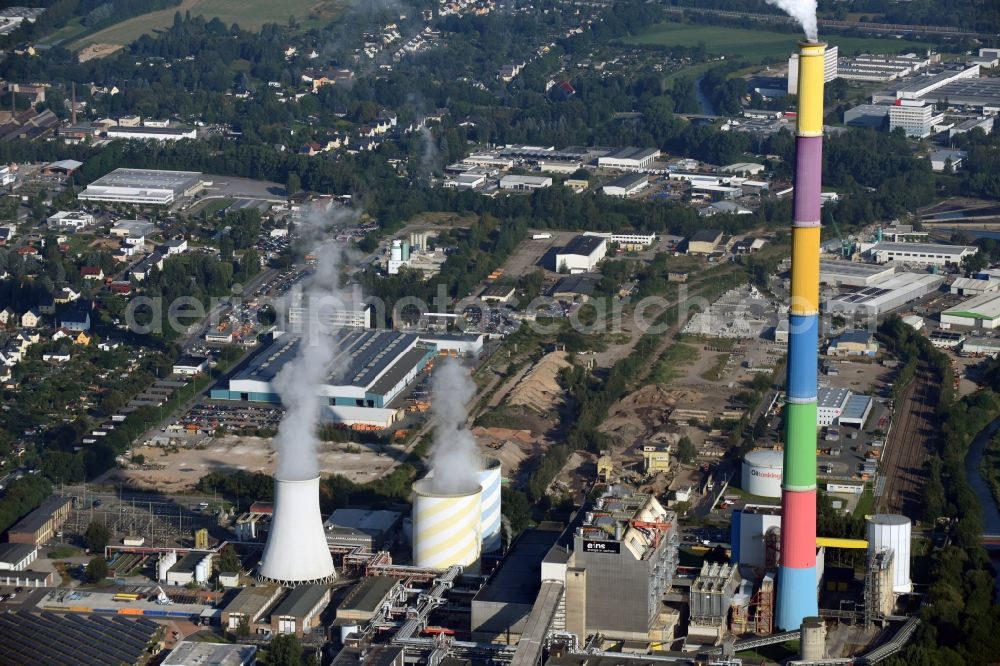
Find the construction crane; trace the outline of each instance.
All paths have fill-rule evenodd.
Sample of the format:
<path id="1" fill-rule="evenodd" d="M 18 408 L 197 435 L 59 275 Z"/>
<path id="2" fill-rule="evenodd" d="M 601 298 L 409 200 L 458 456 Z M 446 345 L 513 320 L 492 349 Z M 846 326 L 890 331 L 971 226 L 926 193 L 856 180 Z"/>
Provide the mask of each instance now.
<path id="1" fill-rule="evenodd" d="M 850 260 L 853 253 L 853 242 L 843 237 L 835 220 L 831 216 L 830 220 L 839 240 L 841 244 L 841 255 L 843 259 Z"/>

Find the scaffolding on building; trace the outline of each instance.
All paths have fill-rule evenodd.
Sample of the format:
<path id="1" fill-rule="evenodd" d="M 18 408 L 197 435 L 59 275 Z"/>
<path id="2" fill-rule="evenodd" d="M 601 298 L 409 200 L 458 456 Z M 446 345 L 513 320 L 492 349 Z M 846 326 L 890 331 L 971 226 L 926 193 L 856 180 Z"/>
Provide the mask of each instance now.
<path id="1" fill-rule="evenodd" d="M 882 622 L 887 616 L 891 614 L 894 601 L 892 589 L 893 551 L 887 548 L 880 548 L 869 552 L 865 576 L 864 599 L 864 623 L 867 629 L 873 627 L 876 622 Z"/>

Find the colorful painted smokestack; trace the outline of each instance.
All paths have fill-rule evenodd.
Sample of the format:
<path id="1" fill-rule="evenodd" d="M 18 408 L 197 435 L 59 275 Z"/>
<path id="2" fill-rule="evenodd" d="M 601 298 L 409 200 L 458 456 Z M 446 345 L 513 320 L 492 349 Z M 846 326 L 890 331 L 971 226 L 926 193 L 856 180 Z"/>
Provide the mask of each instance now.
<path id="1" fill-rule="evenodd" d="M 816 567 L 816 499 L 817 393 L 820 219 L 825 43 L 806 41 L 799 44 L 798 107 L 792 248 L 792 266 L 786 413 L 787 428 L 783 470 L 781 540 L 777 606 L 777 626 L 782 630 L 798 629 L 804 618 L 818 615 Z"/>

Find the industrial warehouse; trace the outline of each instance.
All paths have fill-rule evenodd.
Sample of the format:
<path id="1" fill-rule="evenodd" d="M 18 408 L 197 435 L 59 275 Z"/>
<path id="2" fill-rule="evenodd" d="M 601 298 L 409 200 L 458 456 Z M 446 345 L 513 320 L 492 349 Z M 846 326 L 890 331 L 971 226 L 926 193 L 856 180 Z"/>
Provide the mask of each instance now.
<path id="1" fill-rule="evenodd" d="M 204 188 L 205 184 L 200 172 L 171 171 L 119 168 L 91 183 L 78 197 L 82 201 L 168 206 L 180 198 L 192 196 Z"/>
<path id="2" fill-rule="evenodd" d="M 367 423 L 385 426 L 396 420 L 396 410 L 389 405 L 423 370 L 438 351 L 437 345 L 421 339 L 419 335 L 382 330 L 343 329 L 335 333 L 338 355 L 336 366 L 345 368 L 320 391 L 327 403 L 328 419 L 347 424 Z M 301 338 L 291 334 L 276 334 L 272 342 L 257 354 L 252 361 L 228 380 L 228 387 L 212 389 L 212 399 L 280 403 L 280 398 L 272 382 L 284 366 L 297 355 Z"/>

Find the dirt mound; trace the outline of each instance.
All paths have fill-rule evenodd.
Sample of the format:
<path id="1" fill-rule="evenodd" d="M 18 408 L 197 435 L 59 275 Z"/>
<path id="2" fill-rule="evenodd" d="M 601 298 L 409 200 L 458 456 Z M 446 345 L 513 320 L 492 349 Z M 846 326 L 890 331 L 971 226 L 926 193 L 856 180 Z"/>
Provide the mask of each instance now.
<path id="1" fill-rule="evenodd" d="M 89 60 L 103 58 L 108 56 L 123 48 L 123 45 L 117 44 L 93 44 L 82 49 L 78 54 L 78 58 L 81 63 L 85 62 Z"/>
<path id="2" fill-rule="evenodd" d="M 535 365 L 511 391 L 508 401 L 509 405 L 527 407 L 540 413 L 547 413 L 560 403 L 563 397 L 563 390 L 558 381 L 558 373 L 564 368 L 570 365 L 563 352 L 552 352 L 543 357 Z"/>

